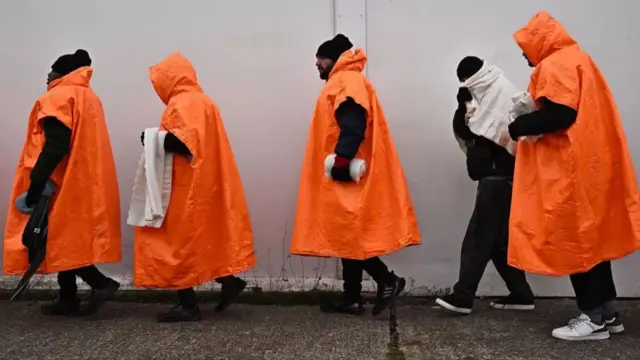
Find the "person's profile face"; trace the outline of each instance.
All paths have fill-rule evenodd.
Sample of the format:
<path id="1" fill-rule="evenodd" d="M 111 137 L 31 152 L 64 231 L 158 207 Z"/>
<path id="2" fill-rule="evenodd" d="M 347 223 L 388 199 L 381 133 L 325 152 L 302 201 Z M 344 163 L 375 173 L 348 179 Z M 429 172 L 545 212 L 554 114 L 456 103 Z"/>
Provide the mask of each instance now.
<path id="1" fill-rule="evenodd" d="M 319 73 L 320 78 L 323 80 L 327 80 L 331 71 L 333 67 L 334 63 L 332 60 L 325 58 L 321 57 L 317 57 L 316 66 L 317 69 Z"/>
<path id="2" fill-rule="evenodd" d="M 52 82 L 62 77 L 62 75 L 52 70 L 48 75 L 47 78 L 47 85 L 48 85 Z"/>
<path id="3" fill-rule="evenodd" d="M 535 67 L 535 66 L 529 59 L 523 51 L 522 55 L 525 59 L 530 67 Z"/>

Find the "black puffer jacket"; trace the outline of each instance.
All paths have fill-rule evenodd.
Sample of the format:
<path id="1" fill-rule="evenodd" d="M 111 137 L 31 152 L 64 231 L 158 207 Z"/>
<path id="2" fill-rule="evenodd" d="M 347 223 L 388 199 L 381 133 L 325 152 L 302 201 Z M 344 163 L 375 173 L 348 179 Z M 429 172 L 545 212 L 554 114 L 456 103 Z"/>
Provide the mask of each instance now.
<path id="1" fill-rule="evenodd" d="M 455 135 L 464 141 L 467 148 L 467 170 L 469 175 L 472 180 L 476 181 L 489 176 L 498 176 L 513 177 L 515 165 L 515 159 L 506 149 L 483 137 L 478 136 L 471 132 L 465 121 L 465 115 L 466 109 L 460 106 L 456 111 L 453 121 L 453 126 Z"/>

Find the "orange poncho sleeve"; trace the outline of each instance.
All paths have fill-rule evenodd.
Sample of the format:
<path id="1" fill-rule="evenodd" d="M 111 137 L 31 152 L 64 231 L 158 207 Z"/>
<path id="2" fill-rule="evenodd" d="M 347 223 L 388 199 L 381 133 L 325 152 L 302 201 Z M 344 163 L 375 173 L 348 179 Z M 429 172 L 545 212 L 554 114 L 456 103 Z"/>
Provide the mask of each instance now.
<path id="1" fill-rule="evenodd" d="M 335 98 L 333 100 L 333 106 L 334 112 L 338 109 L 341 104 L 349 98 L 351 98 L 368 112 L 369 112 L 370 106 L 369 96 L 367 88 L 360 73 L 352 72 L 346 72 L 339 77 L 340 82 L 336 88 Z"/>
<path id="2" fill-rule="evenodd" d="M 541 64 L 532 75 L 532 81 L 530 85 L 529 92 L 535 95 L 535 100 L 538 101 L 543 98 L 555 103 L 567 106 L 577 111 L 578 110 L 580 95 L 580 80 L 578 72 L 575 67 L 571 68 L 549 59 L 548 63 Z"/>
<path id="3" fill-rule="evenodd" d="M 39 99 L 38 104 L 39 109 L 37 115 L 38 122 L 47 117 L 54 117 L 64 124 L 64 125 L 73 130 L 73 107 L 74 98 L 70 96 L 69 92 L 63 91 L 59 91 L 57 87 Z"/>
<path id="4" fill-rule="evenodd" d="M 197 129 L 205 129 L 207 125 L 204 115 L 200 116 L 196 113 L 192 112 L 187 112 L 182 106 L 178 105 L 170 104 L 166 111 L 167 113 L 161 124 L 162 128 L 176 136 L 189 150 L 193 157 L 197 160 L 202 158 L 202 154 L 203 134 Z"/>

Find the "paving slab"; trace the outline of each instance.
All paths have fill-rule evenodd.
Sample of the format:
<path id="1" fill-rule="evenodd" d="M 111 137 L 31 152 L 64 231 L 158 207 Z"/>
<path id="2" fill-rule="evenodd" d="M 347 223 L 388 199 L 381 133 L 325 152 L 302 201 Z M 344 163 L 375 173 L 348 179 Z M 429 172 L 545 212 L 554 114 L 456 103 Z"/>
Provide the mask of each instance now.
<path id="1" fill-rule="evenodd" d="M 517 312 L 491 309 L 487 301 L 477 302 L 472 315 L 466 316 L 453 316 L 445 310 L 435 306 L 405 306 L 398 309 L 401 349 L 407 359 L 436 360 L 487 360 L 491 359 L 514 360 L 640 360 L 640 302 L 630 301 L 620 302 L 618 306 L 622 314 L 626 330 L 625 334 L 613 335 L 609 340 L 601 341 L 575 342 L 562 341 L 552 338 L 549 333 L 556 327 L 566 325 L 568 320 L 579 315 L 574 300 L 543 300 L 537 302 L 537 310 L 528 312 Z"/>
<path id="2" fill-rule="evenodd" d="M 40 314 L 38 302 L 0 303 L 0 359 L 38 360 L 43 359 L 110 359 L 153 359 L 286 360 L 327 359 L 398 360 L 402 359 L 439 360 L 483 360 L 487 359 L 522 360 L 635 360 L 640 359 L 640 302 L 629 301 L 620 303 L 628 333 L 600 342 L 565 342 L 552 339 L 549 335 L 553 327 L 560 325 L 576 314 L 574 302 L 569 300 L 542 300 L 534 312 L 510 312 L 489 309 L 487 301 L 479 301 L 471 316 L 452 316 L 442 309 L 434 307 L 431 301 L 410 305 L 399 305 L 397 309 L 398 346 L 389 346 L 391 338 L 388 312 L 378 317 L 322 314 L 313 306 L 234 305 L 221 315 L 213 312 L 214 304 L 203 304 L 203 321 L 197 323 L 159 324 L 153 319 L 156 312 L 166 309 L 168 305 L 115 302 L 107 304 L 97 316 L 92 318 L 72 318 L 46 317 Z"/>

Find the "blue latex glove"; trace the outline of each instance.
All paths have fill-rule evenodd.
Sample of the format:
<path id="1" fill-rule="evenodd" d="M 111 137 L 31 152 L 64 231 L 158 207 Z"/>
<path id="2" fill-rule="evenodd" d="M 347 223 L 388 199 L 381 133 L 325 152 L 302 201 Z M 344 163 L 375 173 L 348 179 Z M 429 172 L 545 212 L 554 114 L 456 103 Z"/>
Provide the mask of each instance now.
<path id="1" fill-rule="evenodd" d="M 26 203 L 27 191 L 18 197 L 15 202 L 16 206 L 21 213 L 26 214 L 31 214 L 33 210 L 35 205 L 29 208 Z M 55 185 L 51 181 L 47 181 L 43 190 L 42 195 L 48 197 L 52 196 L 55 191 Z"/>
<path id="2" fill-rule="evenodd" d="M 26 203 L 27 192 L 25 192 L 16 198 L 15 202 L 16 206 L 19 211 L 24 214 L 31 214 L 33 210 L 33 207 L 28 207 Z"/>

